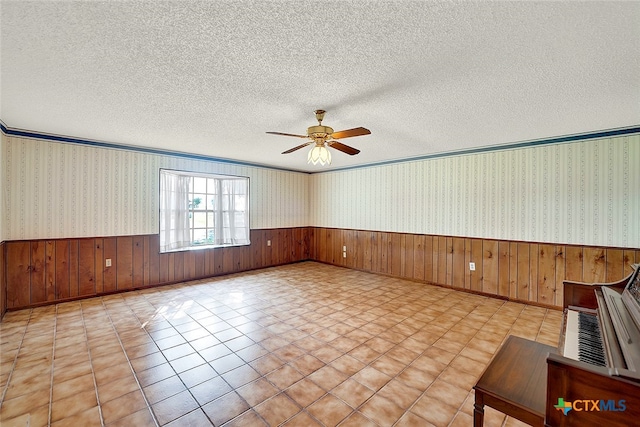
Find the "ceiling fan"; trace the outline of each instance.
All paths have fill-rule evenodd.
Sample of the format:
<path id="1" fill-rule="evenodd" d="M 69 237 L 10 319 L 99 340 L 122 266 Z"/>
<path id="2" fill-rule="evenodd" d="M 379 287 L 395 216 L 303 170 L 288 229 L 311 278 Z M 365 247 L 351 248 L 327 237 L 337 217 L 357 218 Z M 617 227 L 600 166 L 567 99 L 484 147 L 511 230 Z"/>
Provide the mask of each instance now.
<path id="1" fill-rule="evenodd" d="M 367 135 L 371 133 L 368 129 L 361 127 L 334 132 L 333 128 L 326 126 L 322 126 L 325 110 L 316 110 L 315 113 L 319 125 L 307 127 L 307 135 L 301 135 L 277 132 L 265 132 L 269 134 L 288 136 L 300 138 L 307 138 L 311 140 L 281 153 L 287 154 L 305 147 L 311 144 L 315 144 L 308 154 L 308 163 L 316 164 L 321 163 L 322 165 L 331 163 L 331 155 L 327 147 L 330 147 L 350 155 L 356 155 L 361 151 L 337 141 L 337 140 L 356 136 Z"/>

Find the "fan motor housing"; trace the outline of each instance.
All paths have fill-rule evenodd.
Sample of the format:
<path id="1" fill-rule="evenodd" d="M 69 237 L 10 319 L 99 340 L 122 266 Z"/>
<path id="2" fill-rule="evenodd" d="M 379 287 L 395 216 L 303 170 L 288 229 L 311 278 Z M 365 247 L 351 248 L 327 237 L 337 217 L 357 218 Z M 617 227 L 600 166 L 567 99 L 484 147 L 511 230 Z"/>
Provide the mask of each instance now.
<path id="1" fill-rule="evenodd" d="M 314 138 L 323 138 L 329 136 L 334 132 L 332 128 L 327 126 L 319 125 L 318 126 L 314 126 L 308 127 L 307 134 L 309 137 Z"/>

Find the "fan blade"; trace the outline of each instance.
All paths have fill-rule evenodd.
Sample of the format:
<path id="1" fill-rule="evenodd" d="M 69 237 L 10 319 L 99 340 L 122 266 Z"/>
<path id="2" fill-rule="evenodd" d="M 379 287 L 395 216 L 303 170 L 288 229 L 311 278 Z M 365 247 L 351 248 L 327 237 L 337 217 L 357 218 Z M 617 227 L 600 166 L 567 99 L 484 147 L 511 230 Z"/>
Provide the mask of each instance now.
<path id="1" fill-rule="evenodd" d="M 301 138 L 308 138 L 308 136 L 304 135 L 291 134 L 287 133 L 275 132 L 265 132 L 268 134 L 280 135 L 285 136 L 289 136 Z"/>
<path id="2" fill-rule="evenodd" d="M 329 141 L 327 144 L 331 147 L 343 152 L 349 155 L 354 155 L 359 154 L 360 150 L 354 148 L 336 141 Z"/>
<path id="3" fill-rule="evenodd" d="M 334 139 L 341 139 L 345 138 L 358 136 L 371 134 L 371 133 L 368 129 L 361 127 L 357 127 L 359 128 L 354 128 L 352 129 L 334 132 L 332 133 L 331 137 Z"/>
<path id="4" fill-rule="evenodd" d="M 287 154 L 295 151 L 305 147 L 306 146 L 313 143 L 313 141 L 311 141 L 306 143 L 305 143 L 290 149 L 281 153 L 282 154 Z"/>

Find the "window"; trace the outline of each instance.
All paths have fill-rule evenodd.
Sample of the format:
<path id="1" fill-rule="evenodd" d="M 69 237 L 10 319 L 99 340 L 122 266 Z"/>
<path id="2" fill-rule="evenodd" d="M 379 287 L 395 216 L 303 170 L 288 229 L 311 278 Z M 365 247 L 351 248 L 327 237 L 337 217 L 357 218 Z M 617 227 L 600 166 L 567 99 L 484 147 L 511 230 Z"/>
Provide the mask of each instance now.
<path id="1" fill-rule="evenodd" d="M 228 246 L 249 244 L 249 178 L 206 174 L 160 169 L 160 251 L 164 252 L 210 246 Z"/>

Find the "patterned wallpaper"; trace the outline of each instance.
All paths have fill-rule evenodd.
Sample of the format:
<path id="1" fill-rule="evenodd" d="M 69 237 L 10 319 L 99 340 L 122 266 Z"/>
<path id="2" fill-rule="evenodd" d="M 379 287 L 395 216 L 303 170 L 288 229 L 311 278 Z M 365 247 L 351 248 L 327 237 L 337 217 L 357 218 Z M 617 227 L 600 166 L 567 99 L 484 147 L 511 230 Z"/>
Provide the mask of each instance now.
<path id="1" fill-rule="evenodd" d="M 310 176 L 311 226 L 360 229 L 544 242 L 640 248 L 640 134 L 626 136 L 423 160 L 317 174 Z"/>
<path id="2" fill-rule="evenodd" d="M 5 148 L 7 141 L 8 137 L 2 132 L 0 132 L 0 242 L 7 240 L 6 235 L 6 217 L 5 212 L 6 200 L 8 197 L 8 187 L 6 186 L 7 178 L 5 174 L 6 169 L 4 163 L 5 155 L 4 157 Z"/>
<path id="3" fill-rule="evenodd" d="M 250 177 L 251 228 L 270 228 L 308 226 L 308 174 L 210 161 L 188 159 L 179 157 L 55 142 L 17 137 L 7 137 L 3 135 L 2 164 L 5 174 L 3 181 L 8 198 L 4 211 L 4 240 L 150 234 L 158 232 L 158 195 L 159 169 L 163 168 L 246 176 Z"/>
<path id="4" fill-rule="evenodd" d="M 0 160 L 0 240 L 147 234 L 156 233 L 158 226 L 158 168 L 167 168 L 246 176 L 251 177 L 251 228 L 312 226 L 330 227 L 603 246 L 640 247 L 640 135 L 635 135 L 415 161 L 310 175 L 264 168 L 72 144 L 1 135 Z"/>

